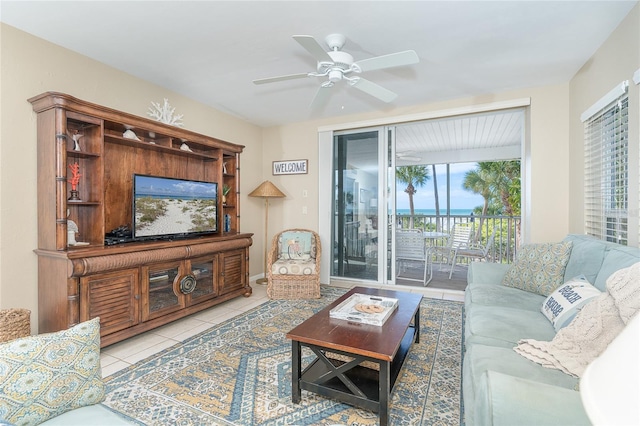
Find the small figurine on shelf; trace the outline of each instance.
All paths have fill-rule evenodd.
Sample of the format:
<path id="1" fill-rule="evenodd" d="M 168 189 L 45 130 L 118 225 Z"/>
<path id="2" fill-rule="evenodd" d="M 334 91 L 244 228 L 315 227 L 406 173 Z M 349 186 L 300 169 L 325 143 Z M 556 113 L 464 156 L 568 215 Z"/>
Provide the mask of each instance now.
<path id="1" fill-rule="evenodd" d="M 68 166 L 72 173 L 72 177 L 68 181 L 71 185 L 70 196 L 68 200 L 73 201 L 81 201 L 78 195 L 77 187 L 79 183 L 81 175 L 79 172 L 79 164 L 76 162 Z"/>
<path id="2" fill-rule="evenodd" d="M 78 133 L 77 129 L 72 136 L 72 138 L 74 142 L 74 151 L 81 151 L 80 145 L 79 143 L 79 139 L 83 137 L 85 135 Z"/>
<path id="3" fill-rule="evenodd" d="M 226 168 L 227 162 L 223 162 L 223 174 L 227 174 L 227 166 Z"/>
<path id="4" fill-rule="evenodd" d="M 140 140 L 134 131 L 130 129 L 128 129 L 123 133 L 123 137 L 127 139 L 130 139 L 140 141 Z"/>
<path id="5" fill-rule="evenodd" d="M 78 234 L 79 230 L 79 229 L 77 225 L 74 221 L 70 220 L 67 220 L 67 234 L 68 232 L 67 242 L 69 246 L 73 246 L 77 244 L 76 237 L 75 237 L 77 232 Z"/>
<path id="6" fill-rule="evenodd" d="M 222 199 L 223 205 L 226 205 L 227 200 L 226 199 L 227 196 L 231 189 L 229 185 L 225 184 L 224 183 L 222 190 Z"/>

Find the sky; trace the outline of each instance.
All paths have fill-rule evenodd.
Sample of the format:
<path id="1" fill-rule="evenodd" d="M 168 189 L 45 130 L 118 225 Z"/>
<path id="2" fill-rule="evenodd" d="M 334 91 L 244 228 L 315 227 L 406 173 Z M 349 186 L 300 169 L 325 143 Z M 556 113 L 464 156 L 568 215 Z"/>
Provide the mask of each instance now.
<path id="1" fill-rule="evenodd" d="M 450 197 L 452 209 L 471 209 L 483 205 L 483 198 L 479 195 L 470 192 L 463 189 L 462 184 L 466 172 L 475 168 L 477 162 L 465 163 L 450 164 L 450 171 L 451 193 Z M 415 209 L 435 209 L 435 199 L 432 176 L 423 187 L 417 188 L 417 192 L 414 196 L 414 205 Z M 446 209 L 446 165 L 436 165 L 437 173 L 438 189 L 440 201 L 440 210 Z M 397 189 L 397 209 L 409 209 L 409 199 L 408 194 L 404 192 L 406 185 L 402 184 L 398 184 Z M 431 166 L 427 166 L 431 170 Z"/>
<path id="2" fill-rule="evenodd" d="M 200 182 L 150 176 L 136 175 L 135 185 L 137 194 L 161 196 L 171 196 L 175 197 L 184 196 L 210 198 L 215 198 L 217 191 L 217 184 L 213 183 Z"/>

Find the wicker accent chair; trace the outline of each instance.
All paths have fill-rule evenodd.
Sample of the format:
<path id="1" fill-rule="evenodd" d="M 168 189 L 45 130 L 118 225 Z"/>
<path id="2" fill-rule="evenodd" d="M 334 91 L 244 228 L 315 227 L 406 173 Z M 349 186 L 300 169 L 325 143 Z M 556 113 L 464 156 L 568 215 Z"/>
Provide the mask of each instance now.
<path id="1" fill-rule="evenodd" d="M 267 258 L 267 294 L 270 299 L 301 299 L 320 298 L 320 272 L 321 244 L 319 235 L 315 232 L 307 229 L 294 228 L 284 230 L 274 236 Z"/>

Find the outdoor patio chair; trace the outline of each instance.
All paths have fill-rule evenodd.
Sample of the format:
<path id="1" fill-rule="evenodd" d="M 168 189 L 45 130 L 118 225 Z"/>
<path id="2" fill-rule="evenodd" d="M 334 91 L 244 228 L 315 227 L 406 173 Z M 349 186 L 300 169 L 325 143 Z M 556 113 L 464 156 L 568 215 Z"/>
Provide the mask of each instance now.
<path id="1" fill-rule="evenodd" d="M 455 252 L 452 261 L 452 272 L 455 267 L 457 260 L 461 257 L 465 257 L 473 259 L 484 260 L 488 260 L 489 253 L 493 245 L 496 231 L 494 227 L 485 245 L 480 244 L 482 243 L 472 243 L 465 247 L 463 246 L 459 247 Z M 451 278 L 451 272 L 450 275 Z"/>
<path id="2" fill-rule="evenodd" d="M 426 286 L 430 280 L 427 282 L 427 269 L 432 265 L 427 255 L 425 244 L 425 240 L 421 232 L 401 231 L 396 231 L 396 278 L 413 281 L 421 282 Z M 410 266 L 416 264 L 421 265 L 423 270 L 423 275 L 422 280 L 410 274 Z"/>
<path id="3" fill-rule="evenodd" d="M 284 230 L 274 236 L 267 258 L 267 296 L 272 299 L 297 299 L 320 298 L 320 272 L 321 246 L 319 234 L 307 229 L 295 229 Z"/>
<path id="4" fill-rule="evenodd" d="M 440 271 L 443 263 L 451 264 L 451 268 L 449 276 L 450 280 L 453 272 L 454 262 L 458 250 L 462 248 L 469 248 L 472 230 L 471 224 L 458 223 L 453 225 L 450 237 L 448 239 L 446 245 L 433 247 L 430 251 L 435 254 L 440 254 L 443 260 L 440 266 Z"/>

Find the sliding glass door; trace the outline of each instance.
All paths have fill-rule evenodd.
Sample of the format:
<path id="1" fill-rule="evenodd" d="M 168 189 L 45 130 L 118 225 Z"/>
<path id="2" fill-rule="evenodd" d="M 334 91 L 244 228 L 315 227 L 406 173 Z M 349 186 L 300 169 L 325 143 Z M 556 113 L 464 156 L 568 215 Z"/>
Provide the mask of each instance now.
<path id="1" fill-rule="evenodd" d="M 331 275 L 335 277 L 351 278 L 361 280 L 378 280 L 378 256 L 380 238 L 379 231 L 379 206 L 380 154 L 380 129 L 374 129 L 360 132 L 335 134 L 333 139 L 332 204 L 332 252 Z"/>
<path id="2" fill-rule="evenodd" d="M 506 213 L 499 209 L 505 200 L 491 204 L 488 192 L 471 181 L 465 183 L 465 176 L 480 173 L 480 163 L 517 160 L 521 157 L 524 142 L 525 112 L 519 108 L 409 122 L 381 127 L 336 132 L 332 131 L 320 132 L 320 148 L 321 182 L 332 182 L 319 188 L 320 200 L 331 200 L 330 213 L 320 217 L 320 230 L 328 234 L 331 229 L 331 239 L 323 244 L 323 273 L 327 279 L 333 278 L 374 281 L 385 285 L 424 285 L 402 281 L 396 277 L 396 234 L 401 230 L 421 231 L 427 239 L 434 235 L 441 236 L 442 240 L 435 241 L 425 240 L 425 244 L 441 245 L 455 222 L 473 223 L 479 229 L 488 222 L 488 218 L 505 214 L 518 220 L 519 213 L 505 208 Z M 507 247 L 511 247 L 513 230 L 509 224 Z M 484 234 L 477 230 L 477 238 L 481 238 Z"/>

